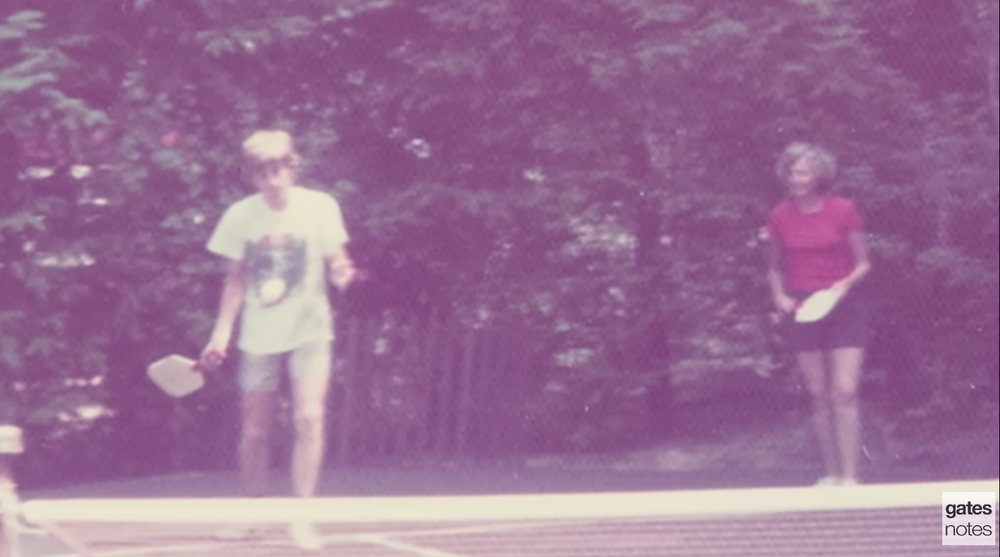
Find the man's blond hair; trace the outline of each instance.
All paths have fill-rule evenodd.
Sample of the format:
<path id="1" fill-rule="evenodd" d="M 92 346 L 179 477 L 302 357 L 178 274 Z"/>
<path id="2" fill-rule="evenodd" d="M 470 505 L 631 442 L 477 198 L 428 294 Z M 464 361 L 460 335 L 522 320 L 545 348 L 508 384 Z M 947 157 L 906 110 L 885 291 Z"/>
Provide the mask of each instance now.
<path id="1" fill-rule="evenodd" d="M 294 163 L 297 159 L 291 135 L 283 130 L 259 130 L 251 134 L 242 144 L 244 155 L 257 161 L 280 160 L 286 159 Z"/>

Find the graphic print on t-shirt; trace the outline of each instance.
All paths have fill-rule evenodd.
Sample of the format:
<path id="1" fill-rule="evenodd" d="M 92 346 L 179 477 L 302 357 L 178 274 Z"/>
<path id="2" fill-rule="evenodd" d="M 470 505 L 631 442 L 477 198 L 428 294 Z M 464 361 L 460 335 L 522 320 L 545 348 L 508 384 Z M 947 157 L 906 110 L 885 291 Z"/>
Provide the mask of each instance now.
<path id="1" fill-rule="evenodd" d="M 265 236 L 256 241 L 247 242 L 245 258 L 248 280 L 248 284 L 263 306 L 272 306 L 295 294 L 302 286 L 306 269 L 306 244 L 304 239 L 287 234 Z"/>

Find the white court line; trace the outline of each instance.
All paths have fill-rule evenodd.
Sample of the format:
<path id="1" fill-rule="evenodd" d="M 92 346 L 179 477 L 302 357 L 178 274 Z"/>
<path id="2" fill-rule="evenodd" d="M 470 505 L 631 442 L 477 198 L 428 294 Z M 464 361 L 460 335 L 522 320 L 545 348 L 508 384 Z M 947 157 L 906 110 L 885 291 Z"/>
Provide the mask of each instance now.
<path id="1" fill-rule="evenodd" d="M 30 521 L 148 523 L 266 523 L 285 524 L 298 519 L 330 523 L 516 521 L 544 519 L 605 519 L 651 517 L 683 518 L 687 517 L 748 515 L 768 513 L 862 509 L 932 507 L 940 505 L 942 492 L 1000 492 L 1000 480 L 870 485 L 829 488 L 808 487 L 578 494 L 437 496 L 424 497 L 272 498 L 258 499 L 250 503 L 245 499 L 85 499 L 28 501 L 21 504 L 22 514 Z"/>
<path id="2" fill-rule="evenodd" d="M 418 557 L 468 557 L 460 555 L 445 554 L 435 550 L 392 541 L 388 538 L 397 537 L 405 538 L 440 537 L 519 531 L 564 526 L 577 526 L 600 522 L 597 518 L 589 521 L 559 521 L 529 522 L 489 524 L 448 528 L 409 529 L 380 532 L 376 534 L 340 534 L 320 536 L 324 544 L 354 541 L 389 547 L 389 544 L 397 544 L 391 548 L 400 549 L 400 545 L 407 545 L 409 552 L 417 551 Z M 89 552 L 96 557 L 140 557 L 147 556 L 151 553 L 174 553 L 190 551 L 201 551 L 226 547 L 236 548 L 243 545 L 265 545 L 275 547 L 292 545 L 290 539 L 250 539 L 242 541 L 218 540 L 212 542 L 120 548 Z M 45 557 L 80 557 L 80 551 L 72 551 L 64 554 L 49 555 Z"/>
<path id="3" fill-rule="evenodd" d="M 462 555 L 418 546 L 402 542 L 387 539 L 380 536 L 370 535 L 368 536 L 359 536 L 359 540 L 372 544 L 409 553 L 418 557 L 470 557 L 467 555 Z"/>

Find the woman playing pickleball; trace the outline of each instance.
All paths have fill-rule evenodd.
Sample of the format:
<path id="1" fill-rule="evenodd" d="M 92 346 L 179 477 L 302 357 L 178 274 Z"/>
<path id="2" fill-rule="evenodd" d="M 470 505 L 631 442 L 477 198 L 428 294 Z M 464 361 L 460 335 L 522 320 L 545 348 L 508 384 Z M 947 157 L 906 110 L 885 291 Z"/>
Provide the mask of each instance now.
<path id="1" fill-rule="evenodd" d="M 812 416 L 827 474 L 816 483 L 821 486 L 852 485 L 857 483 L 857 463 L 860 450 L 859 408 L 857 390 L 869 332 L 870 305 L 859 287 L 870 268 L 861 217 L 851 200 L 829 193 L 836 171 L 836 162 L 833 156 L 821 147 L 804 143 L 793 143 L 784 150 L 776 165 L 777 177 L 786 187 L 787 199 L 774 208 L 768 217 L 767 228 L 770 241 L 768 279 L 774 303 L 786 322 L 787 344 L 794 355 L 812 399 Z M 841 295 L 838 304 L 823 318 L 811 323 L 797 323 L 793 316 L 799 304 L 811 294 L 826 289 Z"/>

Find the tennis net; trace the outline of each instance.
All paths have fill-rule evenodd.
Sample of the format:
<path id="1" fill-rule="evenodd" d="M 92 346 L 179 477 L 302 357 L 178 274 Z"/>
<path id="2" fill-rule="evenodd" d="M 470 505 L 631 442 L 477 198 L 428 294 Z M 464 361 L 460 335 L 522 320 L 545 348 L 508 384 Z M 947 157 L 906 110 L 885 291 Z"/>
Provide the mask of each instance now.
<path id="1" fill-rule="evenodd" d="M 320 555 L 363 557 L 648 557 L 963 556 L 996 555 L 996 546 L 942 546 L 942 492 L 999 492 L 997 480 L 970 482 L 869 485 L 831 488 L 779 488 L 609 493 L 403 497 L 326 497 L 304 500 L 286 498 L 244 499 L 43 499 L 20 502 L 21 557 L 277 556 Z M 296 520 L 316 523 L 323 548 L 307 554 L 290 543 L 285 527 Z M 219 539 L 220 528 L 237 524 L 255 526 L 237 539 Z"/>

